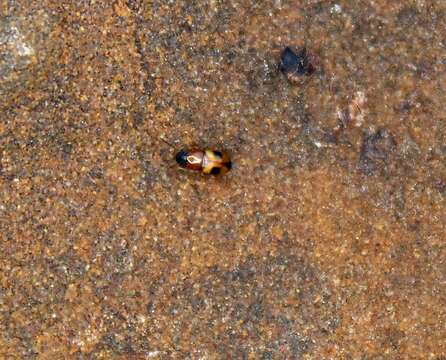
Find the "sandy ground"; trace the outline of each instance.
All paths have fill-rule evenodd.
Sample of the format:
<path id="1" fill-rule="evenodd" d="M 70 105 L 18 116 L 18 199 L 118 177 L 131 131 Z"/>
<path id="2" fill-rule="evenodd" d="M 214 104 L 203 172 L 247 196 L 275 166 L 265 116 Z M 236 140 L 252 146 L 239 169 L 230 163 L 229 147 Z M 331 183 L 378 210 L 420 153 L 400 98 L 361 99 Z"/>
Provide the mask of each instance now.
<path id="1" fill-rule="evenodd" d="M 446 359 L 446 68 L 446 1 L 369 1 L 137 1 L 4 0 L 0 2 L 0 326 L 0 359 Z M 235 166 L 223 177 L 211 177 L 179 169 L 173 160 L 176 150 L 193 146 L 229 150 Z M 278 70 L 279 53 L 286 45 L 298 50 L 305 46 L 316 71 L 299 84 L 291 84 Z M 161 136 L 174 145 L 175 150 L 160 140 Z"/>

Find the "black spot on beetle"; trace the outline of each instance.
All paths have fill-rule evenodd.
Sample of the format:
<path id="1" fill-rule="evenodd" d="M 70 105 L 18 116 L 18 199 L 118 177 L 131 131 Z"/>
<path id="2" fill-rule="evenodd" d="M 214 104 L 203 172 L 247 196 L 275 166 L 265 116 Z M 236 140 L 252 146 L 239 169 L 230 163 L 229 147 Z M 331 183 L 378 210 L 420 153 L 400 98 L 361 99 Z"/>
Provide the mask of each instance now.
<path id="1" fill-rule="evenodd" d="M 218 175 L 220 173 L 221 169 L 222 168 L 216 167 L 214 167 L 212 168 L 210 173 L 213 175 Z"/>
<path id="2" fill-rule="evenodd" d="M 218 151 L 214 151 L 214 154 L 219 157 L 222 158 L 223 154 L 222 156 L 222 152 Z"/>
<path id="3" fill-rule="evenodd" d="M 188 160 L 187 162 L 187 158 L 188 154 L 187 151 L 181 150 L 181 151 L 177 153 L 175 159 L 178 164 L 183 167 L 187 166 Z"/>

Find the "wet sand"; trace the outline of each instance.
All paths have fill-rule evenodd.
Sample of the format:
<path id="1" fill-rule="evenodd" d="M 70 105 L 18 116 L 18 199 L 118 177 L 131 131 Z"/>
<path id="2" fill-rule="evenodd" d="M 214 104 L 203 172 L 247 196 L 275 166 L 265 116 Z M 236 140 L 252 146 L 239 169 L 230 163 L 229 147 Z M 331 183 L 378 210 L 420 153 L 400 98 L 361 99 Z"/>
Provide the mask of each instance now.
<path id="1" fill-rule="evenodd" d="M 316 1 L 174 1 L 22 1 L 0 3 L 0 359 L 442 359 L 446 358 L 446 98 L 446 3 L 442 1 Z M 175 150 L 194 146 L 229 150 L 234 164 L 232 171 L 219 178 L 181 170 L 174 162 Z M 316 71 L 298 84 L 289 82 L 277 69 L 283 47 L 305 48 Z M 161 140 L 161 136 L 175 146 L 174 150 Z"/>

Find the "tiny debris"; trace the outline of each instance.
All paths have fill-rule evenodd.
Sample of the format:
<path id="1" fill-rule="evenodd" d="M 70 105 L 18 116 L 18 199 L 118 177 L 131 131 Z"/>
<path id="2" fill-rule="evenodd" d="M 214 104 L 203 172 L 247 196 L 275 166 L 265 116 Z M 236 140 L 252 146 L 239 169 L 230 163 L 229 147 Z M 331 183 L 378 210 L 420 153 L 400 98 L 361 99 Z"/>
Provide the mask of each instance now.
<path id="1" fill-rule="evenodd" d="M 156 350 L 152 351 L 151 351 L 147 353 L 147 357 L 150 358 L 154 358 L 160 355 L 161 353 L 160 351 Z"/>
<path id="2" fill-rule="evenodd" d="M 380 128 L 374 133 L 364 137 L 361 149 L 359 162 L 360 168 L 365 174 L 370 175 L 377 170 L 379 166 L 384 164 L 388 161 L 389 155 L 396 149 L 396 143 L 390 131 L 384 128 Z"/>
<path id="3" fill-rule="evenodd" d="M 301 78 L 305 75 L 307 76 L 311 75 L 314 71 L 314 67 L 310 62 L 305 48 L 296 53 L 289 47 L 287 47 L 282 51 L 280 59 L 279 69 L 287 78 L 291 83 L 298 83 L 303 82 Z"/>
<path id="4" fill-rule="evenodd" d="M 357 91 L 354 95 L 348 107 L 343 108 L 337 107 L 336 113 L 339 123 L 335 131 L 339 131 L 345 129 L 353 127 L 361 127 L 364 123 L 367 112 L 366 105 L 367 99 L 365 93 L 361 91 Z"/>
<path id="5" fill-rule="evenodd" d="M 337 4 L 334 4 L 330 9 L 330 13 L 333 14 L 340 14 L 342 12 L 342 8 L 341 5 Z"/>
<path id="6" fill-rule="evenodd" d="M 367 101 L 366 94 L 362 91 L 357 91 L 348 107 L 348 108 L 353 125 L 353 126 L 358 127 L 362 126 L 364 122 L 365 118 L 365 105 Z"/>

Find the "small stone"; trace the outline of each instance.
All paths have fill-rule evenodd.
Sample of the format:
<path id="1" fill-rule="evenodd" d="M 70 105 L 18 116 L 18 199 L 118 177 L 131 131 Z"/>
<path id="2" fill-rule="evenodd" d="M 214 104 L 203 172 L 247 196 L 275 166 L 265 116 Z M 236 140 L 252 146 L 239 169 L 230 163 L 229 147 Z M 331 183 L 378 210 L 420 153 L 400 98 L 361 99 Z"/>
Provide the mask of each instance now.
<path id="1" fill-rule="evenodd" d="M 286 47 L 282 52 L 279 67 L 280 71 L 284 74 L 291 83 L 298 83 L 302 81 L 301 77 L 310 75 L 314 72 L 314 68 L 310 62 L 306 52 L 306 48 L 301 49 L 299 52 L 295 53 L 290 47 Z"/>

